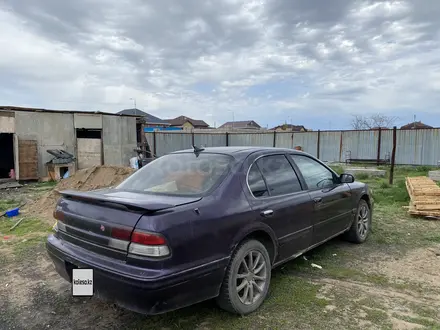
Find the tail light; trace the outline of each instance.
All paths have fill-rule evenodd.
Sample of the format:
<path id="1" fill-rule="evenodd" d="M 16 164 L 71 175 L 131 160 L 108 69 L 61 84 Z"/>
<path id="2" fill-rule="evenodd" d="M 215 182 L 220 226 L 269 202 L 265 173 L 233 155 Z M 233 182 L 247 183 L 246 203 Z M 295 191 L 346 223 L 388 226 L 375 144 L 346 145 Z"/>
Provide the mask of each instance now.
<path id="1" fill-rule="evenodd" d="M 64 213 L 57 208 L 56 208 L 53 213 L 53 217 L 57 220 L 54 226 L 53 225 L 53 229 L 56 233 L 59 230 L 66 231 L 66 228 L 64 222 Z"/>
<path id="2" fill-rule="evenodd" d="M 64 213 L 57 208 L 53 211 L 53 216 L 56 220 L 61 221 L 65 220 L 64 219 Z"/>
<path id="3" fill-rule="evenodd" d="M 169 255 L 170 253 L 167 243 L 165 239 L 162 235 L 155 233 L 141 231 L 135 230 L 131 236 L 131 242 L 129 246 L 129 253 L 142 256 L 155 257 L 164 257 Z"/>

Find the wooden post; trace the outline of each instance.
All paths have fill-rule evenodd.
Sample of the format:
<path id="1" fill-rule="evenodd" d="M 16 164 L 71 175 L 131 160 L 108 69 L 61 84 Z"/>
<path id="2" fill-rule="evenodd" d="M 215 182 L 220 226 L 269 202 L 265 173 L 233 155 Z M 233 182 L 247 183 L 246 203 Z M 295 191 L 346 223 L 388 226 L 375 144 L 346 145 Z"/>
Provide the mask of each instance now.
<path id="1" fill-rule="evenodd" d="M 320 130 L 318 130 L 317 145 L 317 157 L 319 160 L 320 152 Z"/>
<path id="2" fill-rule="evenodd" d="M 229 146 L 229 134 L 230 133 L 226 132 L 226 146 Z"/>
<path id="3" fill-rule="evenodd" d="M 381 127 L 379 127 L 378 137 L 378 141 L 377 158 L 377 164 L 379 167 L 380 161 L 381 145 Z"/>
<path id="4" fill-rule="evenodd" d="M 393 128 L 393 145 L 391 159 L 391 167 L 390 171 L 389 184 L 393 184 L 394 175 L 395 159 L 396 148 L 397 140 L 396 131 L 397 129 L 395 125 Z"/>
<path id="5" fill-rule="evenodd" d="M 276 145 L 276 131 L 274 131 L 273 134 L 273 146 L 275 149 Z"/>

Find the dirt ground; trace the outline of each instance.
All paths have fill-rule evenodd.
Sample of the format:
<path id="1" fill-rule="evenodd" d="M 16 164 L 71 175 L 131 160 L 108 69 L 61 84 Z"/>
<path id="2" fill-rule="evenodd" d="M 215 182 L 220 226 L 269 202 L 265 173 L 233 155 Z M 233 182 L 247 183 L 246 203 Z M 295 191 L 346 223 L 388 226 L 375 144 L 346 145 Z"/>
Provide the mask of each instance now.
<path id="1" fill-rule="evenodd" d="M 70 285 L 56 274 L 44 248 L 44 242 L 50 229 L 47 225 L 47 220 L 32 218 L 11 233 L 7 232 L 8 225 L 1 224 L 10 219 L 0 220 L 0 312 L 0 329 L 213 329 L 416 329 L 440 329 L 440 221 L 429 221 L 409 217 L 400 204 L 382 204 L 376 207 L 374 215 L 374 230 L 367 243 L 360 245 L 355 245 L 336 239 L 297 259 L 275 270 L 268 299 L 256 313 L 245 317 L 238 317 L 222 311 L 211 301 L 206 302 L 164 315 L 149 317 L 130 312 L 95 298 L 72 298 L 70 291 Z M 322 269 L 312 267 L 311 262 L 320 265 Z"/>

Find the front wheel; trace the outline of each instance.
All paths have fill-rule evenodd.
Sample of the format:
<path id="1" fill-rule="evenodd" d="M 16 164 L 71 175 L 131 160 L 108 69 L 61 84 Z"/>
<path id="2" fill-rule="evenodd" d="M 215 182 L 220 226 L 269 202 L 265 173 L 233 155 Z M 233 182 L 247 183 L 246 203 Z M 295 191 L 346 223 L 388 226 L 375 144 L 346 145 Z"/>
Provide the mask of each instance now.
<path id="1" fill-rule="evenodd" d="M 253 312 L 258 309 L 266 297 L 268 292 L 271 276 L 271 264 L 269 255 L 264 245 L 260 242 L 256 240 L 250 240 L 241 244 L 234 253 L 226 272 L 225 278 L 222 284 L 221 290 L 217 300 L 218 305 L 223 309 L 236 314 L 245 315 Z"/>
<path id="2" fill-rule="evenodd" d="M 358 205 L 356 216 L 350 229 L 345 233 L 344 238 L 349 241 L 355 243 L 359 244 L 365 242 L 365 241 L 370 233 L 372 224 L 371 210 L 368 204 L 365 200 L 361 199 Z"/>

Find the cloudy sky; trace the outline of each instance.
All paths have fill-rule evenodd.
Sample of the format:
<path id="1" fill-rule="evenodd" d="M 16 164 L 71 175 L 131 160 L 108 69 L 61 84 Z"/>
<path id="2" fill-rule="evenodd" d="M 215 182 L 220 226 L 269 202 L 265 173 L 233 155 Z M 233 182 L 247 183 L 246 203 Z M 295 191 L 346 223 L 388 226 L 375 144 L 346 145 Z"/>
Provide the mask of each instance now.
<path id="1" fill-rule="evenodd" d="M 254 119 L 262 126 L 274 126 L 284 122 L 303 125 L 315 129 L 349 129 L 352 114 L 369 114 L 380 113 L 398 117 L 397 126 L 412 121 L 414 115 L 425 123 L 440 127 L 440 0 L 398 1 L 313 0 L 167 0 L 157 1 L 135 0 L 79 0 L 71 1 L 49 0 L 0 0 L 0 104 L 58 109 L 95 110 L 113 112 L 132 107 L 134 97 L 138 108 L 162 118 L 176 117 L 182 114 L 218 125 L 225 121 Z"/>

